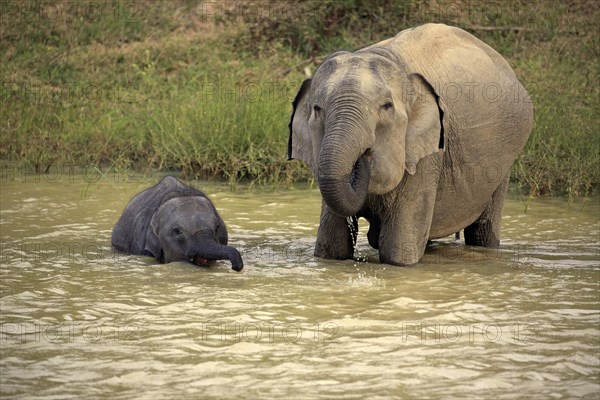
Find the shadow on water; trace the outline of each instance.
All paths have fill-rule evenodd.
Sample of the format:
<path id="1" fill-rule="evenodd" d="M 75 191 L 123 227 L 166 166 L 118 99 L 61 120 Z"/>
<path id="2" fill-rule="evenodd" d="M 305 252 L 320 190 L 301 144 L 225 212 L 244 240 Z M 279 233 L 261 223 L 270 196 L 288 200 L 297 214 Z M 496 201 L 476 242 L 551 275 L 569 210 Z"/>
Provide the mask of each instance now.
<path id="1" fill-rule="evenodd" d="M 357 261 L 319 260 L 312 255 L 319 217 L 321 199 L 318 189 L 278 191 L 247 190 L 241 187 L 233 193 L 224 185 L 195 182 L 214 202 L 228 226 L 231 244 L 239 249 L 246 264 L 241 274 L 231 270 L 229 262 L 219 261 L 204 269 L 187 263 L 155 264 L 153 259 L 115 253 L 110 246 L 111 229 L 130 198 L 153 182 L 128 183 L 103 180 L 90 186 L 74 179 L 64 182 L 16 181 L 2 182 L 0 224 L 2 231 L 0 278 L 0 390 L 4 398 L 99 397 L 269 397 L 329 398 L 351 394 L 373 398 L 407 397 L 422 398 L 483 397 L 592 397 L 600 391 L 599 233 L 599 206 L 596 198 L 582 208 L 559 199 L 536 199 L 525 214 L 525 200 L 507 200 L 504 211 L 501 249 L 494 250 L 469 247 L 451 237 L 432 243 L 420 264 L 405 269 L 377 263 L 377 252 L 369 247 L 366 239 L 367 223 L 360 219 L 356 249 Z"/>

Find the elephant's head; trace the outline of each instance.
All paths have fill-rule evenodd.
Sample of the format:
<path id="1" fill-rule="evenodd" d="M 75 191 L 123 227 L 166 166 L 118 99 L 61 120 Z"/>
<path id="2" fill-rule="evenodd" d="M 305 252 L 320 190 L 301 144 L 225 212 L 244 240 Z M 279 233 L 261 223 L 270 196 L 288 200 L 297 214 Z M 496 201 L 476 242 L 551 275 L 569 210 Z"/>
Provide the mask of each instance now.
<path id="1" fill-rule="evenodd" d="M 243 261 L 238 251 L 234 248 L 227 245 L 227 232 L 224 223 L 208 199 L 202 196 L 186 196 L 173 198 L 163 203 L 153 215 L 146 236 L 146 250 L 150 252 L 161 261 L 168 263 L 174 261 L 189 261 L 202 266 L 207 265 L 209 260 L 231 260 L 233 270 L 240 271 L 243 267 Z"/>
<path id="2" fill-rule="evenodd" d="M 401 61 L 388 52 L 363 50 L 355 53 L 339 52 L 329 58 L 318 68 L 313 79 L 303 83 L 293 102 L 294 108 L 290 122 L 289 158 L 304 160 L 316 173 L 323 197 L 327 205 L 336 213 L 343 216 L 355 215 L 362 207 L 368 194 L 382 195 L 397 187 L 406 172 L 415 175 L 417 163 L 424 157 L 440 150 L 444 145 L 442 122 L 443 113 L 439 107 L 438 98 L 430 84 L 420 74 L 408 74 L 403 70 Z"/>

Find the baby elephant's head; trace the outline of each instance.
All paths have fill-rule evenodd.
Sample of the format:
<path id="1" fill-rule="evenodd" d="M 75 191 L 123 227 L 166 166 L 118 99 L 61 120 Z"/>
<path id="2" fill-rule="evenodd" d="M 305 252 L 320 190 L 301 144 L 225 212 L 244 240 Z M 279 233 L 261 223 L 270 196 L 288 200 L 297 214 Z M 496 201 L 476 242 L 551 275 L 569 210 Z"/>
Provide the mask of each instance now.
<path id="1" fill-rule="evenodd" d="M 174 261 L 189 261 L 200 266 L 207 266 L 209 260 L 223 260 L 227 259 L 231 261 L 233 270 L 242 271 L 243 263 L 240 253 L 234 248 L 227 245 L 228 238 L 225 224 L 210 201 L 204 196 L 187 196 L 173 198 L 163 203 L 153 215 L 146 236 L 146 248 L 160 260 L 166 263 Z"/>

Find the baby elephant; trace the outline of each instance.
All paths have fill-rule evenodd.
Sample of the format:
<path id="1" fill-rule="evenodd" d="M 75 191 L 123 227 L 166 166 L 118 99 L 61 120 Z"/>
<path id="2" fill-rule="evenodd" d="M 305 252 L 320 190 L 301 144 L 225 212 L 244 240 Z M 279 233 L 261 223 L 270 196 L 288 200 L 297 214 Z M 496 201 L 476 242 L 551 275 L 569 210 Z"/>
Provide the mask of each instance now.
<path id="1" fill-rule="evenodd" d="M 224 222 L 209 199 L 201 192 L 170 176 L 162 179 L 159 183 L 135 196 L 127 206 L 113 230 L 112 237 L 112 244 L 115 249 L 125 253 L 152 256 L 161 262 L 190 261 L 197 265 L 208 266 L 208 260 L 230 260 L 234 271 L 242 271 L 243 263 L 240 253 L 234 248 L 227 245 L 228 239 L 226 227 Z"/>

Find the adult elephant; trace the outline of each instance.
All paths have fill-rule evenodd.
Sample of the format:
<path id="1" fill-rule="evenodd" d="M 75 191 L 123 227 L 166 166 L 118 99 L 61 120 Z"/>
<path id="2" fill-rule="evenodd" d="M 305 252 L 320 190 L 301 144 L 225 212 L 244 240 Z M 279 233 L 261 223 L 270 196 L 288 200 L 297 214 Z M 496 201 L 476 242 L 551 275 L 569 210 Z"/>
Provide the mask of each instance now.
<path id="1" fill-rule="evenodd" d="M 225 224 L 212 203 L 203 193 L 171 177 L 165 177 L 157 184 L 136 195 L 127 206 L 112 231 L 112 244 L 115 249 L 130 254 L 153 256 L 160 262 L 189 261 L 202 266 L 208 265 L 208 260 L 230 260 L 234 270 L 241 271 L 243 267 L 243 262 L 240 254 L 234 247 L 227 246 L 228 236 Z"/>
<path id="2" fill-rule="evenodd" d="M 528 95 L 505 59 L 489 46 L 461 29 L 440 24 L 428 24 L 400 32 L 394 37 L 355 52 L 336 52 L 322 63 L 313 78 L 303 82 L 294 100 L 290 123 L 289 158 L 304 160 L 316 173 L 323 199 L 320 224 L 314 254 L 324 258 L 347 259 L 353 257 L 354 239 L 350 233 L 349 220 L 356 226 L 356 217 L 365 217 L 370 223 L 368 238 L 370 245 L 379 250 L 380 262 L 399 265 L 415 264 L 423 256 L 428 240 L 443 237 L 464 229 L 465 244 L 497 248 L 500 237 L 500 219 L 512 164 L 526 142 L 532 127 L 532 107 Z"/>

